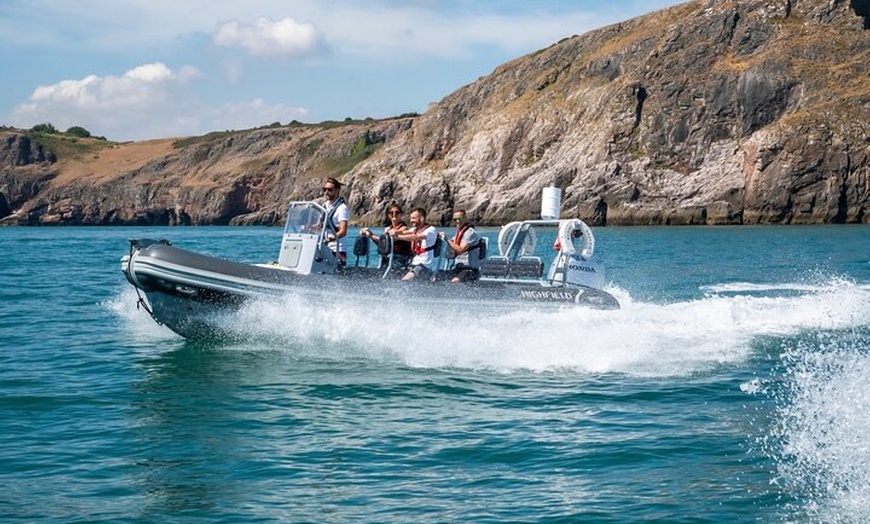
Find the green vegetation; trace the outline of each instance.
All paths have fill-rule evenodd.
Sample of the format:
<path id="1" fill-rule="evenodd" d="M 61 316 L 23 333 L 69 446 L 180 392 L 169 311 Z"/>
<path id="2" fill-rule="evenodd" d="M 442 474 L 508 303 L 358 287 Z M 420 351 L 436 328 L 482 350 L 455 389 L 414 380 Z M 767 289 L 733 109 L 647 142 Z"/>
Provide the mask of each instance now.
<path id="1" fill-rule="evenodd" d="M 187 137 L 176 140 L 173 144 L 173 148 L 180 149 L 195 144 L 218 140 L 237 134 L 248 132 L 258 129 L 271 129 L 283 127 L 290 128 L 332 129 L 350 125 L 367 124 L 378 121 L 398 120 L 408 118 L 415 118 L 421 115 L 415 112 L 408 112 L 397 116 L 380 119 L 375 119 L 368 117 L 361 119 L 354 119 L 348 116 L 344 120 L 338 121 L 328 120 L 317 123 L 304 123 L 294 119 L 284 126 L 280 122 L 276 122 L 256 128 L 241 130 L 230 130 L 210 132 L 204 135 Z"/>
<path id="2" fill-rule="evenodd" d="M 105 137 L 95 137 L 85 128 L 78 126 L 71 127 L 65 132 L 58 131 L 50 122 L 34 125 L 26 134 L 34 144 L 43 148 L 46 153 L 51 154 L 58 158 L 67 158 L 78 159 L 108 147 L 112 147 L 116 143 L 108 141 Z"/>
<path id="3" fill-rule="evenodd" d="M 188 137 L 177 140 L 173 142 L 173 148 L 180 149 L 193 145 L 218 140 L 244 132 L 242 131 L 226 130 L 228 131 L 218 131 L 205 134 L 206 135 Z"/>
<path id="4" fill-rule="evenodd" d="M 91 138 L 92 136 L 90 132 L 86 129 L 82 127 L 78 126 L 74 126 L 69 128 L 68 128 L 65 134 L 71 136 L 82 138 Z"/>
<path id="5" fill-rule="evenodd" d="M 92 135 L 88 130 L 80 126 L 73 126 L 69 128 L 64 132 L 59 131 L 52 123 L 42 123 L 34 126 L 29 130 L 30 136 L 51 135 L 55 135 L 78 138 L 93 138 L 93 139 L 106 141 L 107 139 L 101 136 L 97 137 Z"/>
<path id="6" fill-rule="evenodd" d="M 29 130 L 34 133 L 54 134 L 58 134 L 59 132 L 52 124 L 48 123 L 44 123 L 40 124 L 37 124 Z"/>
<path id="7" fill-rule="evenodd" d="M 370 123 L 376 121 L 385 121 L 419 117 L 419 113 L 414 112 L 404 113 L 397 116 L 379 119 L 375 119 L 368 117 L 361 119 L 352 119 L 350 116 L 341 121 L 337 121 L 329 120 L 313 124 L 298 124 L 302 126 L 309 126 L 315 128 L 331 129 L 349 125 Z"/>
<path id="8" fill-rule="evenodd" d="M 324 140 L 321 138 L 315 138 L 304 143 L 300 150 L 301 155 L 305 158 L 310 158 L 319 148 L 322 144 Z"/>
<path id="9" fill-rule="evenodd" d="M 379 149 L 383 144 L 380 142 L 374 142 L 369 134 L 366 133 L 357 139 L 351 147 L 347 155 L 326 161 L 324 165 L 329 171 L 329 176 L 339 176 L 348 172 Z"/>

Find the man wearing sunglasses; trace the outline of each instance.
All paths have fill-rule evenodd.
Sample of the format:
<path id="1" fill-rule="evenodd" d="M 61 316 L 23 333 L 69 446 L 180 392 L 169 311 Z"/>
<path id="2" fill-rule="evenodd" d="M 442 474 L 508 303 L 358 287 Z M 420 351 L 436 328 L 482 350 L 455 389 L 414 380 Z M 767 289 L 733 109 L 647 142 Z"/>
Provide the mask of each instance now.
<path id="1" fill-rule="evenodd" d="M 396 240 L 411 242 L 411 248 L 414 254 L 408 272 L 403 276 L 403 280 L 407 281 L 428 279 L 434 272 L 437 261 L 434 255 L 438 234 L 436 228 L 426 223 L 426 211 L 421 208 L 416 208 L 411 212 L 410 219 L 412 231 L 393 232 L 389 233 Z"/>
<path id="2" fill-rule="evenodd" d="M 323 193 L 327 201 L 327 216 L 326 223 L 328 246 L 331 251 L 336 254 L 339 260 L 339 266 L 342 267 L 346 266 L 347 256 L 345 238 L 347 232 L 350 215 L 349 209 L 344 200 L 340 195 L 340 191 L 342 184 L 333 178 L 328 178 L 323 186 Z"/>
<path id="3" fill-rule="evenodd" d="M 450 282 L 469 282 L 477 280 L 481 264 L 482 240 L 472 225 L 468 223 L 465 210 L 459 209 L 453 212 L 452 220 L 457 229 L 455 236 L 451 239 L 445 238 L 449 246 L 456 255 L 455 264 L 449 275 Z"/>

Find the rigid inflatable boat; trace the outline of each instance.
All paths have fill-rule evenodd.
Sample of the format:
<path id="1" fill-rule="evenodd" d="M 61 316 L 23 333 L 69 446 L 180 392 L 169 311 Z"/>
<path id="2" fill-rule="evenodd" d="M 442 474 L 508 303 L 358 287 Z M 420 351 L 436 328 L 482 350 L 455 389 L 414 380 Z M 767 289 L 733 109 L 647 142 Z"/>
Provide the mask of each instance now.
<path id="1" fill-rule="evenodd" d="M 138 303 L 159 323 L 186 338 L 214 337 L 222 335 L 229 314 L 251 300 L 294 294 L 316 306 L 340 294 L 348 301 L 401 300 L 403 304 L 465 303 L 484 308 L 526 309 L 530 307 L 589 307 L 599 309 L 618 309 L 619 302 L 602 288 L 606 285 L 603 265 L 595 254 L 595 240 L 591 229 L 580 219 L 559 220 L 557 210 L 540 219 L 512 222 L 501 228 L 493 255 L 484 256 L 490 249 L 486 238 L 479 251 L 482 257 L 479 280 L 468 283 L 452 283 L 443 278 L 452 263 L 446 249 L 436 249 L 439 270 L 429 280 L 408 282 L 401 281 L 402 269 L 392 253 L 388 235 L 377 247 L 381 256 L 369 257 L 367 238 L 358 239 L 354 247 L 355 262 L 343 265 L 328 247 L 327 209 L 315 201 L 297 201 L 289 204 L 277 262 L 246 264 L 180 249 L 167 240 L 131 239 L 129 253 L 121 258 L 121 271 L 137 291 Z M 557 229 L 557 238 L 549 267 L 535 252 L 540 229 Z"/>

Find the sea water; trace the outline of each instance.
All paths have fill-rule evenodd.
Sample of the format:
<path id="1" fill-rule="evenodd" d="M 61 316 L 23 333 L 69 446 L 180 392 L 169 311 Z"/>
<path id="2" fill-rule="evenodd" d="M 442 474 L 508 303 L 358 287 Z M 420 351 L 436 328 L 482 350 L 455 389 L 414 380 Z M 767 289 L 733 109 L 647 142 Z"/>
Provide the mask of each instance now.
<path id="1" fill-rule="evenodd" d="M 0 263 L 0 520 L 15 522 L 870 522 L 870 227 L 866 226 L 770 227 L 596 228 L 597 248 L 608 269 L 609 289 L 623 304 L 619 311 L 529 309 L 492 314 L 462 302 L 411 308 L 401 302 L 352 303 L 339 294 L 315 305 L 292 295 L 250 304 L 226 320 L 233 340 L 186 341 L 151 320 L 120 273 L 120 257 L 128 251 L 128 237 L 168 238 L 180 247 L 250 263 L 277 259 L 281 229 L 256 227 L 118 228 L 13 228 L 0 230 L 4 256 Z M 551 238 L 538 238 L 538 253 L 549 257 Z"/>

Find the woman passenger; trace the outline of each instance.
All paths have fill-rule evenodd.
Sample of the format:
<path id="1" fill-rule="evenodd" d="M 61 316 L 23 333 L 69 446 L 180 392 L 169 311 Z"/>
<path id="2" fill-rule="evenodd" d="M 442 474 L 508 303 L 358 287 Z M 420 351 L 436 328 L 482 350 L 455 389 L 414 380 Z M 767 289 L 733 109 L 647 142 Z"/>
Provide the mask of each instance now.
<path id="1" fill-rule="evenodd" d="M 407 225 L 403 220 L 403 210 L 398 204 L 392 203 L 387 210 L 387 217 L 388 225 L 381 235 L 376 235 L 370 228 L 364 228 L 359 232 L 363 235 L 367 236 L 376 243 L 380 242 L 384 235 L 396 234 L 410 231 Z M 393 254 L 393 262 L 392 267 L 398 269 L 406 267 L 413 255 L 410 241 L 394 240 L 392 252 Z M 386 266 L 389 262 L 389 255 L 383 254 L 381 260 L 381 266 Z"/>

